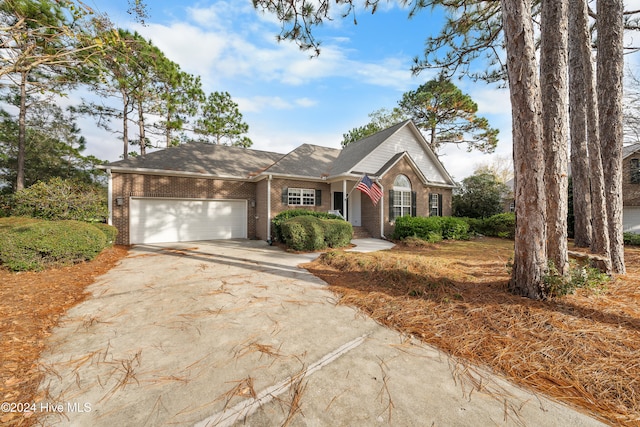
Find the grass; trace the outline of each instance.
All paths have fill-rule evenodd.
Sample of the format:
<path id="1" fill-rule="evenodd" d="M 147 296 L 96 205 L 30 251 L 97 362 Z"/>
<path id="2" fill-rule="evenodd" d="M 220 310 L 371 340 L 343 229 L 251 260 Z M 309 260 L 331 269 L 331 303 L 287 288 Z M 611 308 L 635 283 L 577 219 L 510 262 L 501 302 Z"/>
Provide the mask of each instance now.
<path id="1" fill-rule="evenodd" d="M 393 250 L 367 254 L 329 252 L 304 267 L 329 283 L 341 303 L 357 307 L 377 321 L 438 347 L 451 355 L 497 371 L 520 385 L 577 407 L 605 421 L 618 425 L 640 425 L 640 326 L 640 248 L 626 248 L 628 274 L 614 279 L 604 287 L 578 289 L 575 293 L 545 301 L 534 301 L 510 294 L 507 290 L 509 276 L 507 266 L 513 254 L 513 241 L 484 238 L 478 240 L 420 245 L 400 245 Z"/>

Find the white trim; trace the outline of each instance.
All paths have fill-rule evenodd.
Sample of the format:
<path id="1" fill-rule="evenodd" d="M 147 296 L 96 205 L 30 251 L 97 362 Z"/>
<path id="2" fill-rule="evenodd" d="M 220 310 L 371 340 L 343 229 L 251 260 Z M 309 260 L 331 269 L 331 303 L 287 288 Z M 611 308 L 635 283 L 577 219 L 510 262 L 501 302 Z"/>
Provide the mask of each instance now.
<path id="1" fill-rule="evenodd" d="M 347 185 L 347 179 L 343 180 L 343 203 L 344 217 L 347 222 L 349 219 L 348 207 L 347 202 L 348 204 Z"/>
<path id="2" fill-rule="evenodd" d="M 111 169 L 106 169 L 107 174 L 108 178 L 108 216 L 107 221 L 108 225 L 113 225 L 113 199 L 112 201 L 113 193 L 113 185 L 112 178 Z"/>
<path id="3" fill-rule="evenodd" d="M 112 167 L 111 166 L 112 172 L 126 174 L 156 175 L 165 176 L 190 177 L 199 178 L 229 180 L 248 181 L 253 180 L 249 177 L 244 177 L 220 175 L 179 171 L 174 171 L 163 169 L 130 168 Z"/>
<path id="4" fill-rule="evenodd" d="M 376 182 L 380 187 L 382 194 L 380 201 L 379 200 L 380 206 L 380 235 L 382 239 L 386 239 L 385 235 L 384 234 L 384 211 L 385 213 L 384 205 L 385 195 L 384 188 L 381 182 L 380 181 L 376 181 Z"/>
<path id="5" fill-rule="evenodd" d="M 267 184 L 267 237 L 266 235 L 267 242 L 271 242 L 271 187 L 272 175 L 268 175 Z"/>

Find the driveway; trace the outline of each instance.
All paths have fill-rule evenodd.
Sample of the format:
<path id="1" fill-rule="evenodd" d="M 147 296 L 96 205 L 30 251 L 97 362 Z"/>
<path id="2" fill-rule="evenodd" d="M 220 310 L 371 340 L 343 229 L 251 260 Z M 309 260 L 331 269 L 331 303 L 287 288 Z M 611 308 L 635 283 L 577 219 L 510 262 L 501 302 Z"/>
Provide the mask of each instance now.
<path id="1" fill-rule="evenodd" d="M 288 254 L 263 242 L 242 240 L 176 244 L 169 247 L 135 245 L 126 259 L 90 287 L 93 296 L 70 311 L 50 338 L 49 352 L 40 360 L 47 376 L 42 385 L 49 399 L 38 408 L 48 414 L 45 425 L 100 426 L 282 426 L 467 426 L 471 425 L 594 426 L 602 424 L 576 411 L 514 387 L 502 379 L 456 361 L 438 351 L 379 325 L 352 308 L 338 305 L 325 283 L 296 266 L 316 256 Z"/>

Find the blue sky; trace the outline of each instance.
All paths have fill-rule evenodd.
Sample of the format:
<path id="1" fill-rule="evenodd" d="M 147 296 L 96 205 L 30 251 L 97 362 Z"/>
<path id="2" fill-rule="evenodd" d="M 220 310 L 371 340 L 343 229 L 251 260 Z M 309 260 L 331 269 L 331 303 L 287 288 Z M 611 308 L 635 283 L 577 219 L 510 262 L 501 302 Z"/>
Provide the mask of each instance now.
<path id="1" fill-rule="evenodd" d="M 260 13 L 253 8 L 250 0 L 231 0 L 179 1 L 147 0 L 150 16 L 145 27 L 135 22 L 127 12 L 127 0 L 86 0 L 87 5 L 108 14 L 117 26 L 137 31 L 163 50 L 169 58 L 179 64 L 184 71 L 201 76 L 205 91 L 228 91 L 238 104 L 250 129 L 249 135 L 255 144 L 251 148 L 285 153 L 304 143 L 308 143 L 339 148 L 342 134 L 369 121 L 368 114 L 381 108 L 393 108 L 404 92 L 415 89 L 435 75 L 435 71 L 426 71 L 415 77 L 411 73 L 412 58 L 422 55 L 425 38 L 440 28 L 442 17 L 425 10 L 411 20 L 407 18 L 409 12 L 393 3 L 383 4 L 375 16 L 360 8 L 357 15 L 358 25 L 354 25 L 351 18 L 335 20 L 324 25 L 316 34 L 322 41 L 322 51 L 319 57 L 310 60 L 310 52 L 301 51 L 294 43 L 276 41 L 280 26 L 274 17 Z M 456 83 L 478 103 L 480 115 L 487 117 L 493 126 L 500 129 L 500 140 L 496 154 L 511 157 L 511 118 L 508 92 L 490 84 L 462 81 Z M 466 147 L 453 147 L 442 150 L 441 160 L 455 179 L 459 180 L 471 174 L 478 164 L 491 162 L 493 156 L 466 152 Z M 83 120 L 80 125 L 89 142 L 88 153 L 107 160 L 117 160 L 122 153 L 118 136 L 99 132 L 90 120 Z"/>

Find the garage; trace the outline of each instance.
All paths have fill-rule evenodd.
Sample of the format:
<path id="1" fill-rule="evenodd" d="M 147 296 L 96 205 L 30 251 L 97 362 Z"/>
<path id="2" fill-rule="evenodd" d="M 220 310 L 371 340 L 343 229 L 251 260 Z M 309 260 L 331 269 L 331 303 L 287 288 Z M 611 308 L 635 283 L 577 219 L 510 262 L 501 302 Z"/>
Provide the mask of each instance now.
<path id="1" fill-rule="evenodd" d="M 175 242 L 222 239 L 247 238 L 247 201 L 241 200 L 168 199 L 157 198 L 130 198 L 130 244 Z"/>
<path id="2" fill-rule="evenodd" d="M 640 207 L 624 207 L 623 214 L 623 228 L 624 232 L 631 232 L 640 234 Z"/>

